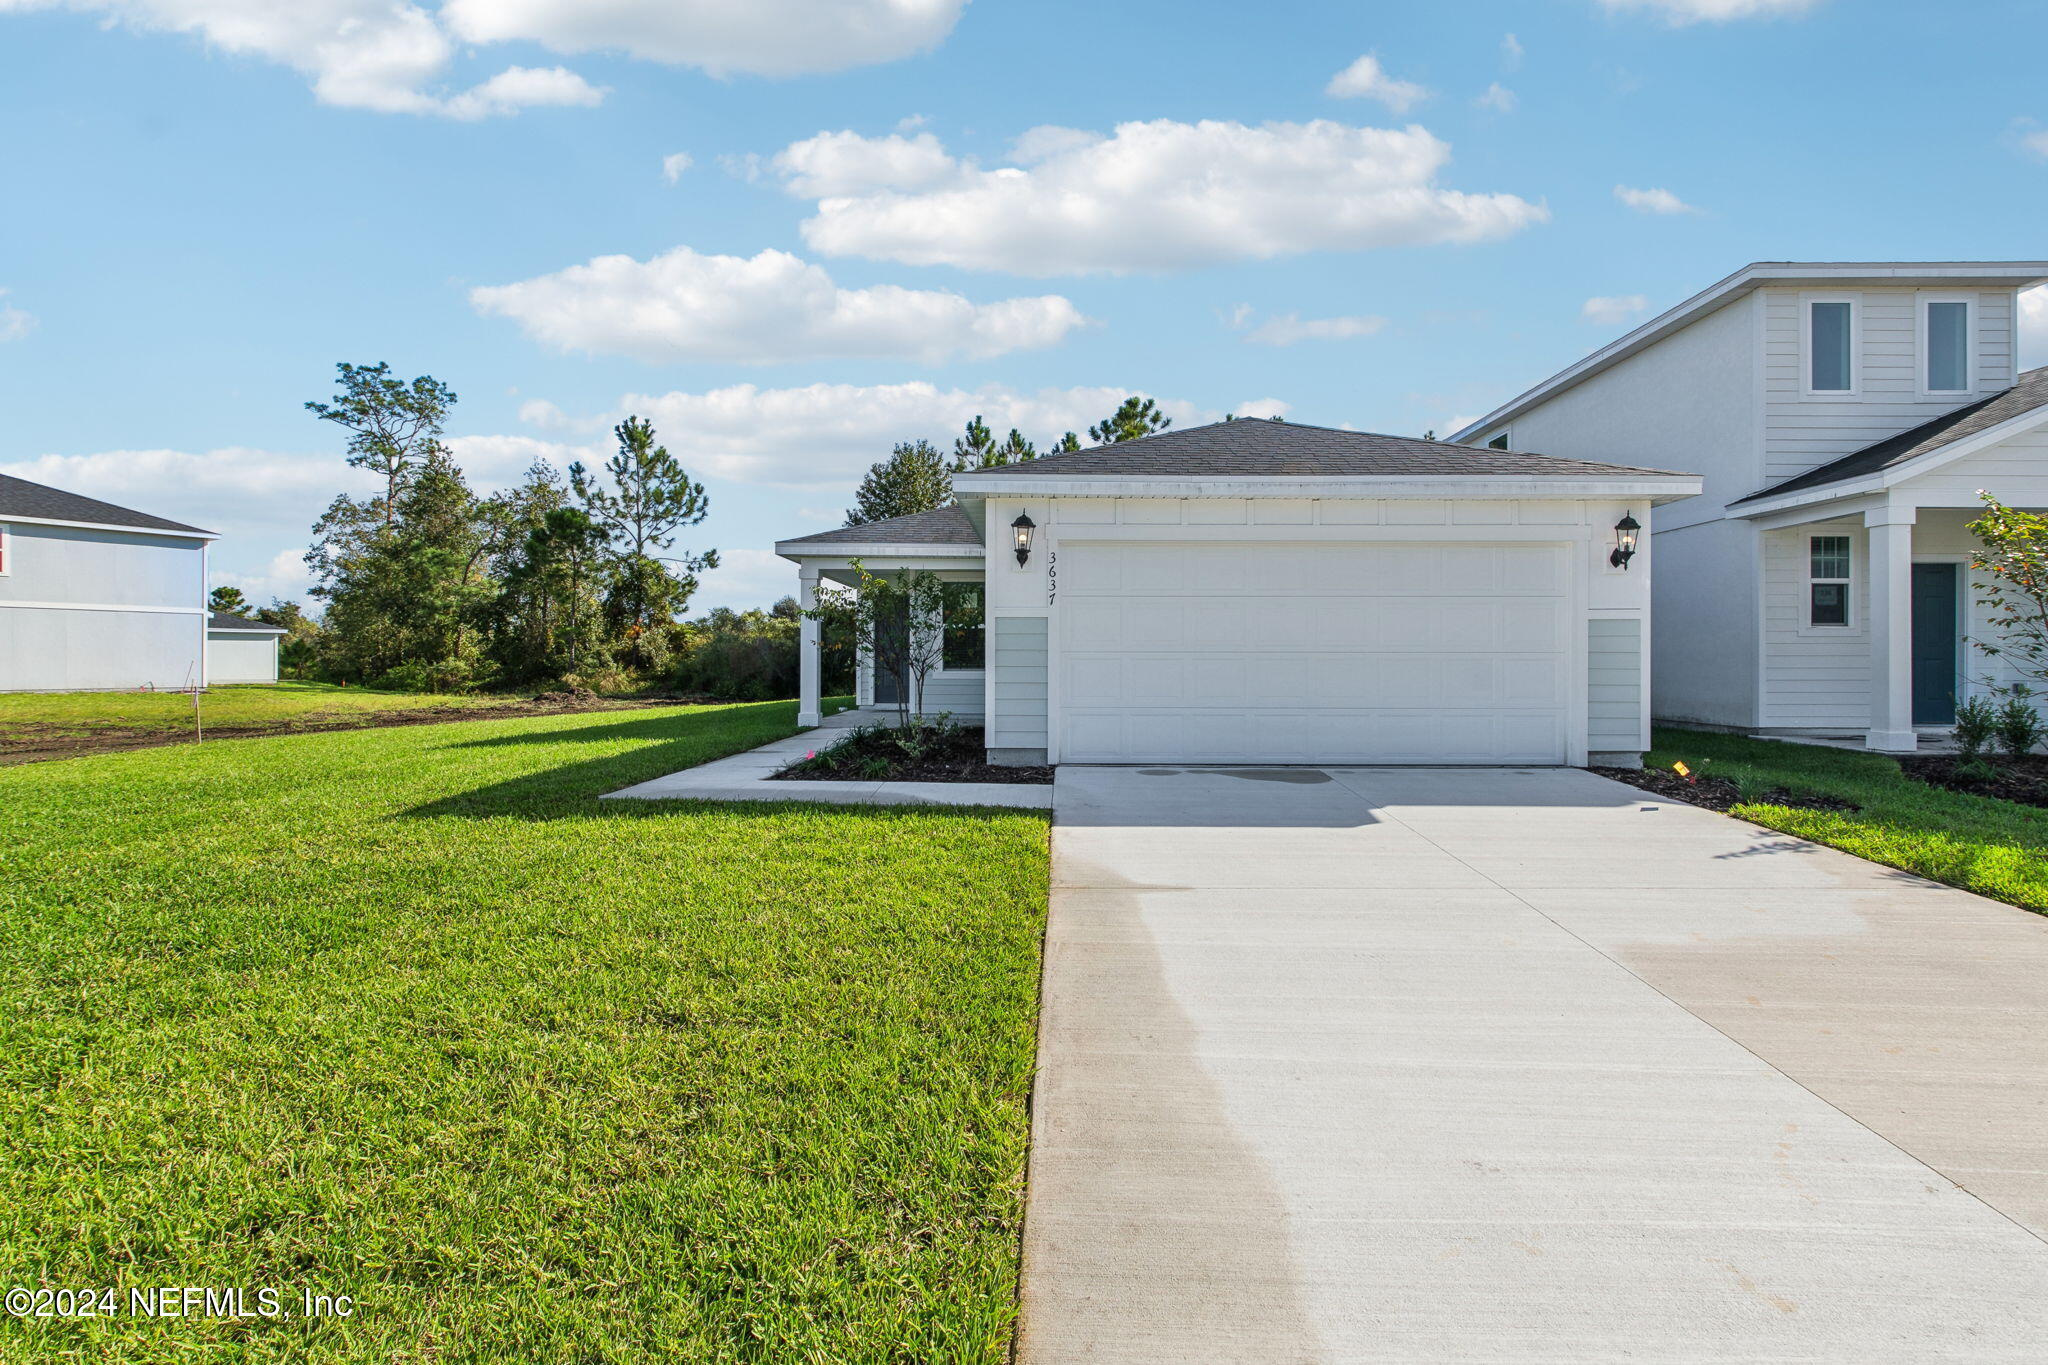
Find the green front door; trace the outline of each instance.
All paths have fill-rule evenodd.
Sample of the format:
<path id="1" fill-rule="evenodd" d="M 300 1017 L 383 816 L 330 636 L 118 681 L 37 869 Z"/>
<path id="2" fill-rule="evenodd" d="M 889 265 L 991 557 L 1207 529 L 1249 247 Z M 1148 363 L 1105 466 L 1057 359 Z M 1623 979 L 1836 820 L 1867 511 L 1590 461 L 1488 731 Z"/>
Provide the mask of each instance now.
<path id="1" fill-rule="evenodd" d="M 1921 563 L 1912 565 L 1912 722 L 1916 725 L 1940 725 L 1954 722 L 1958 669 L 1959 621 L 1959 566 L 1952 563 Z"/>

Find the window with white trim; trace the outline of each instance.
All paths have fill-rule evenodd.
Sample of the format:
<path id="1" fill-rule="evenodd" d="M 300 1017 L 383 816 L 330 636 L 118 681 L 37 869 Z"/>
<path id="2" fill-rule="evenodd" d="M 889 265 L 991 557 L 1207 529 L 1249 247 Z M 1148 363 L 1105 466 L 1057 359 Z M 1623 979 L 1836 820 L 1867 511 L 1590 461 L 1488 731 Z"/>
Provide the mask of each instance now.
<path id="1" fill-rule="evenodd" d="M 1807 302 L 1807 367 L 1806 384 L 1808 392 L 1820 394 L 1853 392 L 1855 373 L 1855 305 L 1848 299 L 1814 299 Z"/>
<path id="2" fill-rule="evenodd" d="M 976 582 L 946 582 L 941 585 L 943 607 L 942 612 L 941 671 L 979 670 L 985 668 L 984 585 Z"/>
<path id="3" fill-rule="evenodd" d="M 1809 538 L 1808 624 L 1813 627 L 1846 627 L 1850 624 L 1849 609 L 1852 567 L 1851 538 L 1846 535 L 1816 535 Z"/>
<path id="4" fill-rule="evenodd" d="M 1487 444 L 1488 448 L 1500 450 L 1509 450 L 1511 446 L 1511 431 L 1504 431 L 1493 437 Z"/>
<path id="5" fill-rule="evenodd" d="M 1926 299 L 1923 304 L 1920 329 L 1922 341 L 1922 384 L 1927 393 L 1963 393 L 1971 389 L 1971 308 L 1967 299 Z"/>

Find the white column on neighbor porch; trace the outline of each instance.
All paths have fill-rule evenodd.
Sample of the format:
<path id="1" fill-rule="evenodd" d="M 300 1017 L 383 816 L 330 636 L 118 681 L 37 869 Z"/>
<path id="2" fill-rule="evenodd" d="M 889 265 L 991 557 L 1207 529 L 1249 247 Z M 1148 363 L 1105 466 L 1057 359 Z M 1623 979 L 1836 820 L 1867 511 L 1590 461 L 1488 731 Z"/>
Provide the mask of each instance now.
<path id="1" fill-rule="evenodd" d="M 821 647 L 820 622 L 810 613 L 817 608 L 820 570 L 804 565 L 799 572 L 799 606 L 805 614 L 800 618 L 799 681 L 799 706 L 797 722 L 802 728 L 821 725 Z"/>
<path id="2" fill-rule="evenodd" d="M 1911 751 L 1918 744 L 1911 716 L 1911 584 L 1912 540 L 1917 510 L 1913 507 L 1887 505 L 1866 512 L 1870 636 L 1872 655 L 1871 712 L 1867 746 L 1878 750 Z"/>

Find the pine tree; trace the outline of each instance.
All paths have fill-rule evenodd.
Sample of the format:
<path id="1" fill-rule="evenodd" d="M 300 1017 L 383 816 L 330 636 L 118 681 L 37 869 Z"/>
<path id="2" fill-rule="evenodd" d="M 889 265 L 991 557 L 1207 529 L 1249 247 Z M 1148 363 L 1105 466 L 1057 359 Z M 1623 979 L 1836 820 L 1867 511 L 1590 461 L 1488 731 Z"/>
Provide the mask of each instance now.
<path id="1" fill-rule="evenodd" d="M 309 401 L 304 406 L 322 420 L 333 422 L 349 432 L 347 464 L 370 471 L 385 481 L 383 496 L 373 501 L 386 528 L 394 524 L 398 499 L 410 474 L 440 443 L 449 408 L 458 400 L 452 390 L 426 374 L 407 382 L 392 377 L 388 363 L 361 367 L 345 362 L 338 364 L 338 388 L 332 403 Z"/>
<path id="2" fill-rule="evenodd" d="M 1133 395 L 1126 398 L 1116 411 L 1101 423 L 1090 427 L 1089 434 L 1096 445 L 1116 443 L 1145 437 L 1164 430 L 1171 425 L 1171 419 L 1158 409 L 1153 399 Z"/>
<path id="3" fill-rule="evenodd" d="M 213 589 L 209 598 L 208 605 L 211 611 L 239 617 L 246 616 L 251 605 L 239 588 L 224 585 Z"/>
<path id="4" fill-rule="evenodd" d="M 677 530 L 703 522 L 710 507 L 702 484 L 692 480 L 665 446 L 656 445 L 651 423 L 631 415 L 615 429 L 620 449 L 605 466 L 610 486 L 599 484 L 579 462 L 570 466 L 570 486 L 610 548 L 611 587 L 606 601 L 615 625 L 637 637 L 655 625 L 671 622 L 685 607 L 698 584 L 697 574 L 718 564 L 716 550 L 672 558 L 657 553 L 672 547 Z"/>
<path id="5" fill-rule="evenodd" d="M 847 510 L 847 525 L 852 526 L 938 509 L 951 501 L 951 481 L 941 453 L 926 440 L 897 444 L 888 460 L 873 465 L 857 489 L 856 506 Z"/>

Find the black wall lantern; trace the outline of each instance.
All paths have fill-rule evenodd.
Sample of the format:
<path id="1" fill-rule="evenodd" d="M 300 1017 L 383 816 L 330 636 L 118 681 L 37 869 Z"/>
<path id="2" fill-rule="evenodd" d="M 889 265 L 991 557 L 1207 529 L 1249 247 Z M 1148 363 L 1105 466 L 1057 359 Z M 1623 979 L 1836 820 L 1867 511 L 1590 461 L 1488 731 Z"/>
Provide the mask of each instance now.
<path id="1" fill-rule="evenodd" d="M 1615 547 L 1610 555 L 1610 565 L 1625 570 L 1637 551 L 1640 526 L 1630 514 L 1626 514 L 1615 526 Z"/>
<path id="2" fill-rule="evenodd" d="M 1011 523 L 1016 557 L 1019 567 L 1024 566 L 1028 560 L 1035 523 L 1026 512 L 1021 514 Z"/>

